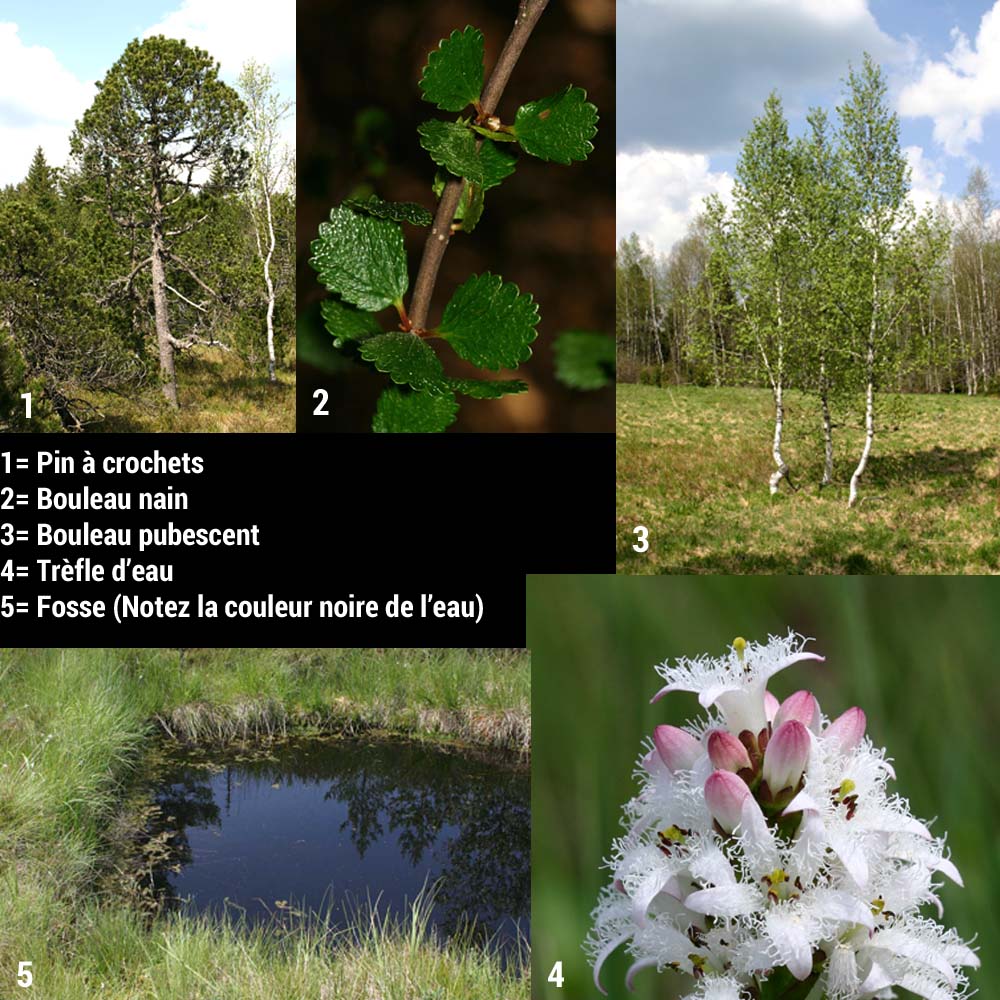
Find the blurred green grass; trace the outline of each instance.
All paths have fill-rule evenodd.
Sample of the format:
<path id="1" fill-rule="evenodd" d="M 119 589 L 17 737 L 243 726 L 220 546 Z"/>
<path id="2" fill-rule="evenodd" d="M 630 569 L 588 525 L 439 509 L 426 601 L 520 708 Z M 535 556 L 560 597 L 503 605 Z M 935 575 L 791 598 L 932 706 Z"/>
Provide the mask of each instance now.
<path id="1" fill-rule="evenodd" d="M 641 741 L 660 722 L 680 723 L 700 712 L 694 695 L 678 693 L 651 707 L 648 701 L 661 684 L 652 667 L 665 659 L 707 653 L 719 656 L 737 635 L 760 641 L 791 629 L 816 639 L 809 647 L 826 656 L 826 664 L 799 664 L 776 676 L 770 687 L 779 698 L 805 687 L 813 691 L 830 717 L 857 703 L 868 713 L 868 734 L 894 758 L 898 779 L 892 787 L 910 800 L 915 816 L 934 820 L 933 831 L 946 833 L 966 888 L 946 882 L 941 893 L 946 921 L 979 946 L 984 967 L 970 978 L 983 997 L 994 997 L 1000 981 L 992 950 L 1000 945 L 1000 922 L 995 901 L 1000 885 L 1000 776 L 997 729 L 1000 719 L 1000 584 L 986 577 L 875 578 L 534 576 L 527 583 L 527 641 L 532 653 L 533 803 L 533 997 L 597 998 L 581 943 L 589 929 L 589 913 L 608 872 L 600 867 L 619 828 L 620 807 L 636 788 L 631 776 Z M 644 972 L 637 976 L 635 998 L 683 996 L 692 981 L 679 975 Z M 605 966 L 601 977 L 612 997 L 628 996 L 622 982 L 628 963 L 622 949 Z M 563 961 L 564 988 L 558 990 L 546 980 L 555 961 Z"/>

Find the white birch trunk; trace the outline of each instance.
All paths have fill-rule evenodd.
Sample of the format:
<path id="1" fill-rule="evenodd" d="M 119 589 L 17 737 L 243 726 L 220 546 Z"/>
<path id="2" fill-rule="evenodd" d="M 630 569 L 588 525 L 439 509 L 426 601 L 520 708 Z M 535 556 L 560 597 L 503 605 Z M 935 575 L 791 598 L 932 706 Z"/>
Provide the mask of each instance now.
<path id="1" fill-rule="evenodd" d="M 769 479 L 770 493 L 773 495 L 777 493 L 781 479 L 788 477 L 789 470 L 782 457 L 783 405 L 784 348 L 782 322 L 782 309 L 780 285 L 776 285 L 777 321 L 778 338 L 776 371 L 773 381 L 773 387 L 775 406 L 775 425 L 772 452 L 777 468 Z"/>
<path id="2" fill-rule="evenodd" d="M 848 508 L 853 507 L 857 501 L 858 483 L 866 468 L 874 437 L 874 371 L 876 338 L 879 303 L 878 272 L 878 252 L 877 247 L 873 255 L 873 287 L 872 312 L 869 329 L 866 357 L 866 395 L 865 440 L 860 459 L 850 481 Z"/>

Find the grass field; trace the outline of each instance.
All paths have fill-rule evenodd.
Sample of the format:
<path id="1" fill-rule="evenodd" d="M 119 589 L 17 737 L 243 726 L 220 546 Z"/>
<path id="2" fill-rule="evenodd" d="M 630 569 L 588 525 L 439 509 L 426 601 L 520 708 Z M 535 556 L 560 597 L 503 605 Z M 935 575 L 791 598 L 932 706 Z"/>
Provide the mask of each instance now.
<path id="1" fill-rule="evenodd" d="M 807 647 L 826 656 L 825 664 L 799 663 L 775 677 L 769 687 L 780 699 L 803 687 L 814 692 L 829 717 L 857 704 L 868 714 L 868 735 L 893 758 L 898 778 L 889 788 L 909 798 L 914 815 L 933 821 L 932 831 L 944 835 L 965 883 L 964 889 L 943 879 L 944 921 L 978 946 L 983 969 L 971 973 L 971 985 L 983 999 L 1000 996 L 1000 907 L 1000 779 L 994 750 L 1000 710 L 1000 687 L 995 680 L 1000 637 L 1000 585 L 981 577 L 671 577 L 592 576 L 527 578 L 527 636 L 532 652 L 535 718 L 532 777 L 532 941 L 534 995 L 540 1000 L 599 1000 L 581 944 L 589 930 L 591 909 L 610 872 L 601 865 L 620 826 L 621 806 L 638 788 L 631 775 L 643 741 L 659 723 L 680 724 L 703 713 L 694 694 L 677 692 L 650 706 L 649 699 L 662 683 L 652 665 L 681 656 L 722 655 L 737 635 L 760 641 L 791 628 L 816 639 Z M 629 959 L 620 948 L 601 976 L 612 997 L 657 1000 L 690 995 L 693 980 L 680 974 L 642 971 L 633 996 L 622 985 Z M 545 983 L 555 961 L 561 960 L 566 981 L 563 991 Z"/>
<path id="2" fill-rule="evenodd" d="M 261 373 L 250 374 L 236 356 L 220 349 L 207 347 L 189 353 L 179 352 L 176 357 L 179 409 L 173 410 L 167 406 L 158 387 L 152 386 L 136 397 L 80 392 L 81 397 L 89 400 L 105 418 L 86 427 L 87 432 L 292 432 L 295 428 L 295 373 L 281 368 L 277 373 L 278 383 L 272 386 Z"/>
<path id="3" fill-rule="evenodd" d="M 420 912 L 399 925 L 359 918 L 359 927 L 331 943 L 321 926 L 280 936 L 257 931 L 238 933 L 205 920 L 172 916 L 149 920 L 124 890 L 113 831 L 129 826 L 122 795 L 151 738 L 166 724 L 195 739 L 259 738 L 310 728 L 354 730 L 365 724 L 429 739 L 462 739 L 498 743 L 511 716 L 527 717 L 531 669 L 525 652 L 489 650 L 216 649 L 42 650 L 0 652 L 0 996 L 12 996 L 19 961 L 32 961 L 35 982 L 29 994 L 42 1000 L 81 1000 L 96 996 L 117 1000 L 269 1000 L 274 997 L 339 1000 L 525 1000 L 529 984 L 523 969 L 503 966 L 493 952 L 431 937 Z M 447 727 L 448 711 L 458 720 L 498 720 L 494 728 Z"/>
<path id="4" fill-rule="evenodd" d="M 823 459 L 818 402 L 811 396 L 791 392 L 787 398 L 784 453 L 798 491 L 769 496 L 768 478 L 774 468 L 770 447 L 774 412 L 770 392 L 761 389 L 619 385 L 617 395 L 617 571 L 635 574 L 689 573 L 944 574 L 1000 572 L 1000 482 L 1000 398 L 932 395 L 886 397 L 887 414 L 860 486 L 861 505 L 847 510 L 847 486 L 860 451 L 864 431 L 858 423 L 835 428 L 835 485 L 819 490 Z M 636 524 L 649 528 L 649 551 L 640 555 L 633 551 Z"/>

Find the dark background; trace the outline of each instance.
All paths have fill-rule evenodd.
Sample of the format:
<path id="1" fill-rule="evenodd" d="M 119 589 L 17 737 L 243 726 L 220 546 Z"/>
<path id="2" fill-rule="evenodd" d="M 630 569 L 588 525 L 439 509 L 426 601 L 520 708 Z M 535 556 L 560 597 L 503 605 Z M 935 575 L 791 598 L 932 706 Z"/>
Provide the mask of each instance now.
<path id="1" fill-rule="evenodd" d="M 388 383 L 387 377 L 340 357 L 322 328 L 317 304 L 326 295 L 308 261 L 310 242 L 333 206 L 353 194 L 374 192 L 385 199 L 415 201 L 432 210 L 434 165 L 419 143 L 416 127 L 427 118 L 455 118 L 420 99 L 418 82 L 429 52 L 455 29 L 472 24 L 485 33 L 487 77 L 511 28 L 517 7 L 516 0 L 385 0 L 359 4 L 325 0 L 300 0 L 298 6 L 297 159 L 298 429 L 314 431 L 368 431 L 378 395 Z M 519 104 L 552 94 L 570 83 L 583 87 L 601 114 L 593 152 L 587 161 L 566 166 L 544 162 L 522 153 L 514 175 L 487 193 L 485 214 L 473 234 L 452 238 L 441 269 L 428 322 L 435 324 L 454 289 L 472 274 L 490 270 L 535 296 L 542 314 L 531 360 L 516 370 L 531 391 L 495 401 L 461 399 L 456 429 L 470 431 L 614 431 L 614 387 L 588 392 L 569 390 L 554 379 L 552 345 L 555 335 L 570 328 L 612 333 L 614 302 L 614 0 L 552 0 L 536 27 L 497 110 L 504 121 L 512 121 Z M 404 225 L 412 291 L 426 230 Z M 478 371 L 432 340 L 451 376 L 472 376 Z M 313 417 L 313 389 L 329 390 L 331 417 Z"/>

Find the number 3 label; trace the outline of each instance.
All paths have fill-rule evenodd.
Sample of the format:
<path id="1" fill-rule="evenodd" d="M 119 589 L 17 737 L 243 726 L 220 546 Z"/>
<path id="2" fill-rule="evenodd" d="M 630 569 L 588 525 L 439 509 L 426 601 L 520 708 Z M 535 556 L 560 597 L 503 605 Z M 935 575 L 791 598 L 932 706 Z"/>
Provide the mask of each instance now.
<path id="1" fill-rule="evenodd" d="M 648 529 L 644 526 L 640 525 L 633 528 L 633 534 L 638 535 L 638 541 L 632 546 L 634 551 L 638 553 L 643 553 L 649 550 L 648 533 Z"/>

